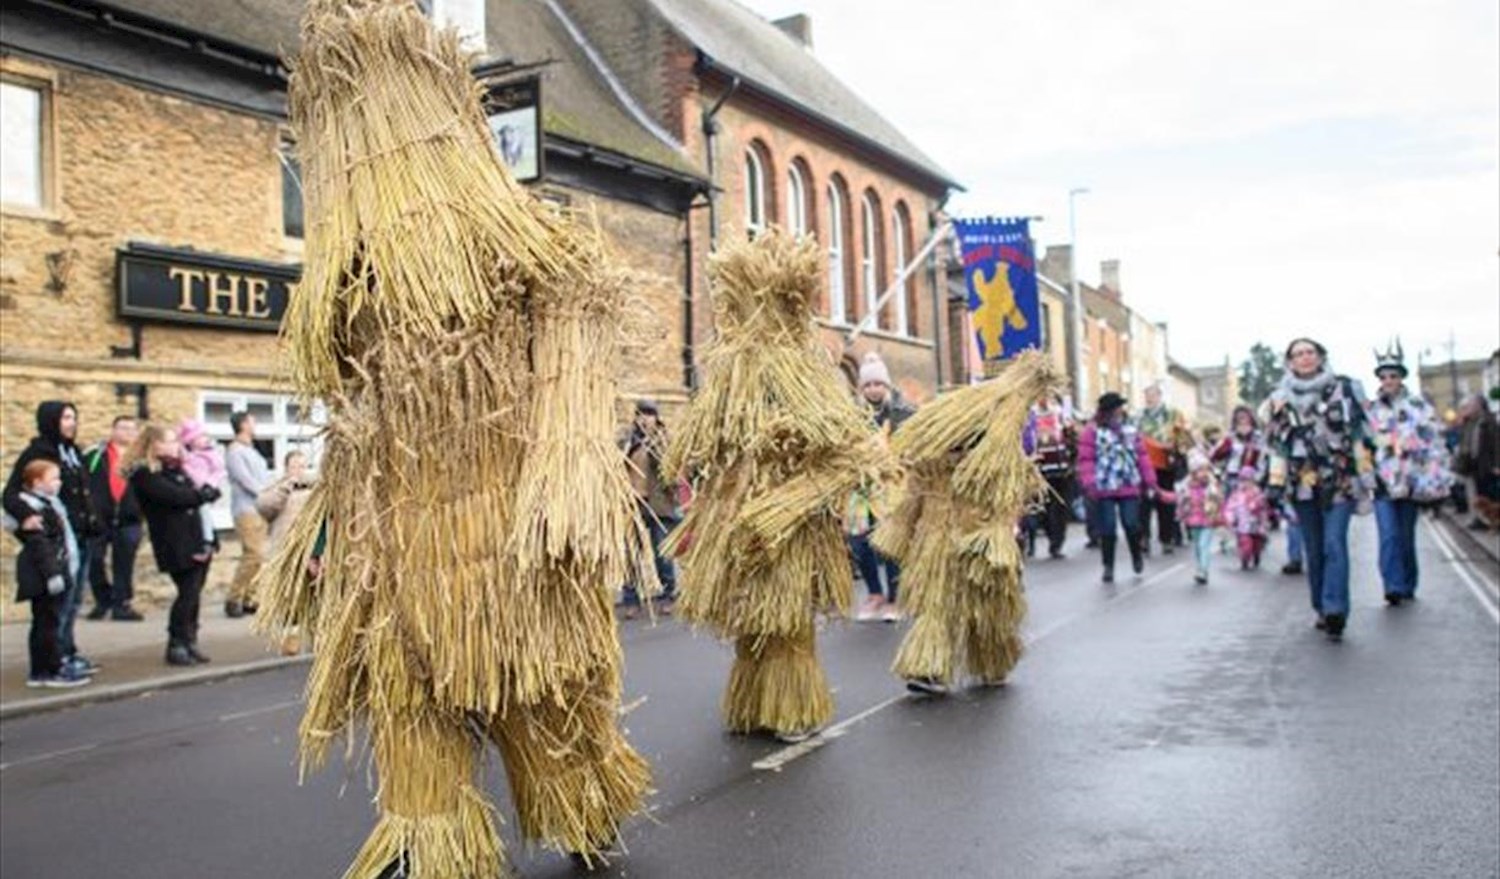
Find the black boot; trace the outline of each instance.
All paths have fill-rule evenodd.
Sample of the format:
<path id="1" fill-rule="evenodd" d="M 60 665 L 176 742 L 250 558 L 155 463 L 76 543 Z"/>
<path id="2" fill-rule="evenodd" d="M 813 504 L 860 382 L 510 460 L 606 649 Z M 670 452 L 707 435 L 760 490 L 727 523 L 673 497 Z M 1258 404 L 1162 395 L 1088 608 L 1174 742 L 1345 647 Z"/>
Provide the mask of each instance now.
<path id="1" fill-rule="evenodd" d="M 177 666 L 193 666 L 195 662 L 185 643 L 177 641 L 170 641 L 166 651 L 165 660 L 168 665 Z"/>
<path id="2" fill-rule="evenodd" d="M 1341 641 L 1345 627 L 1346 619 L 1345 615 L 1341 614 L 1328 614 L 1324 616 L 1326 637 L 1331 641 Z"/>
<path id="3" fill-rule="evenodd" d="M 242 618 L 245 614 L 244 606 L 240 601 L 230 600 L 225 602 L 225 616 L 231 618 Z"/>
<path id="4" fill-rule="evenodd" d="M 199 650 L 196 641 L 189 642 L 185 645 L 187 652 L 192 660 L 198 664 L 206 664 L 211 662 L 211 658 Z"/>
<path id="5" fill-rule="evenodd" d="M 1113 536 L 1099 537 L 1103 569 L 1102 582 L 1107 583 L 1114 583 L 1114 565 L 1117 537 Z"/>
<path id="6" fill-rule="evenodd" d="M 1142 546 L 1142 541 L 1132 540 L 1127 540 L 1130 550 L 1133 572 L 1137 575 L 1143 574 L 1144 569 L 1144 552 Z"/>

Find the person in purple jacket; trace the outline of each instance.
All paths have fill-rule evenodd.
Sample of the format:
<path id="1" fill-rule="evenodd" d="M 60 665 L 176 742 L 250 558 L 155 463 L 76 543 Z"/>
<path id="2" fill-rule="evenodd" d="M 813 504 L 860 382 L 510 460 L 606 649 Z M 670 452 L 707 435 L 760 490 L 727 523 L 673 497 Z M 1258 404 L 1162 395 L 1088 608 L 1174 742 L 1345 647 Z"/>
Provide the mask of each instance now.
<path id="1" fill-rule="evenodd" d="M 1095 514 L 1091 525 L 1100 542 L 1103 565 L 1103 583 L 1112 583 L 1117 536 L 1117 522 L 1124 530 L 1134 573 L 1139 576 L 1145 568 L 1140 539 L 1142 499 L 1151 497 L 1157 491 L 1156 474 L 1150 463 L 1145 443 L 1135 424 L 1127 418 L 1125 398 L 1109 391 L 1099 398 L 1094 419 L 1079 438 L 1077 466 L 1080 484 L 1087 497 L 1094 502 Z"/>

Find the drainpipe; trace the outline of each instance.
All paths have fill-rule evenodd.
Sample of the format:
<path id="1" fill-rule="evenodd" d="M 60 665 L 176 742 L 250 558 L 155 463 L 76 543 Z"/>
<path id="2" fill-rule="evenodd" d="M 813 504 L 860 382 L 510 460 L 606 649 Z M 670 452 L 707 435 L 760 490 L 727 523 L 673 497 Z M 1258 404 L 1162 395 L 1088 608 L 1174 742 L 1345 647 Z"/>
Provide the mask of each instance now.
<path id="1" fill-rule="evenodd" d="M 716 160 L 716 138 L 719 128 L 716 117 L 726 101 L 737 92 L 741 84 L 741 77 L 734 75 L 728 88 L 717 100 L 704 116 L 702 120 L 702 130 L 705 136 L 706 166 L 711 188 L 709 192 L 710 252 L 716 252 L 718 237 L 718 193 L 720 188 L 717 181 Z M 700 74 L 708 68 L 710 63 L 706 56 L 700 54 L 697 64 Z"/>
<path id="2" fill-rule="evenodd" d="M 945 330 L 942 307 L 947 293 L 946 257 L 940 256 L 935 248 L 929 258 L 929 282 L 931 289 L 933 321 L 933 338 L 935 357 L 935 379 L 934 396 L 940 393 L 943 387 L 944 359 L 943 335 Z M 943 212 L 952 192 L 945 192 L 936 209 L 929 213 L 929 234 L 933 234 L 938 226 L 938 216 Z M 938 266 L 942 266 L 941 273 Z"/>
<path id="3" fill-rule="evenodd" d="M 693 212 L 702 205 L 695 197 L 685 213 L 685 233 L 682 243 L 683 247 L 685 272 L 683 296 L 683 343 L 681 353 L 684 386 L 690 391 L 696 389 L 694 310 L 695 284 L 694 277 Z"/>

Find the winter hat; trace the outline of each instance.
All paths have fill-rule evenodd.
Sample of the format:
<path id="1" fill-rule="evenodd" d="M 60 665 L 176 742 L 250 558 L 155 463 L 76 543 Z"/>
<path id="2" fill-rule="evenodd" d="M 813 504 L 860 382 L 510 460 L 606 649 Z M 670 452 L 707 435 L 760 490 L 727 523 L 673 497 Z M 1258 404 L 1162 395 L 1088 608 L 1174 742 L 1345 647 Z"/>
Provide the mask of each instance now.
<path id="1" fill-rule="evenodd" d="M 1239 477 L 1244 480 L 1254 480 L 1258 474 L 1256 468 L 1252 466 L 1243 466 L 1239 472 Z"/>
<path id="2" fill-rule="evenodd" d="M 864 357 L 858 373 L 858 384 L 861 389 L 869 384 L 878 383 L 890 387 L 892 383 L 888 368 L 878 353 L 869 351 Z"/>
<path id="3" fill-rule="evenodd" d="M 184 420 L 178 428 L 178 439 L 183 446 L 189 448 L 193 446 L 196 440 L 207 433 L 206 427 L 200 420 L 190 418 Z"/>
<path id="4" fill-rule="evenodd" d="M 1103 415 L 1126 406 L 1126 399 L 1118 393 L 1112 391 L 1104 394 L 1099 397 L 1097 403 L 1097 413 Z"/>
<path id="5" fill-rule="evenodd" d="M 648 398 L 642 398 L 637 401 L 635 405 L 635 412 L 638 414 L 648 414 L 659 415 L 659 407 L 655 400 Z"/>
<path id="6" fill-rule="evenodd" d="M 1210 462 L 1207 456 L 1200 450 L 1194 449 L 1189 452 L 1187 460 L 1189 471 L 1193 472 L 1210 467 Z"/>

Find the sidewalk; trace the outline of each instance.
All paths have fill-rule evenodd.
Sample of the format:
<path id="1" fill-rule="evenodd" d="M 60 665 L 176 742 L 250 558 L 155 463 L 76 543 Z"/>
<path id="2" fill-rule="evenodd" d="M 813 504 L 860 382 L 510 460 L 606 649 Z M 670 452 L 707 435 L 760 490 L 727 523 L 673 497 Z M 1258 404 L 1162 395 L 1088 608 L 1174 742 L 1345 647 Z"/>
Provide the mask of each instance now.
<path id="1" fill-rule="evenodd" d="M 1473 518 L 1469 515 L 1460 515 L 1444 507 L 1441 512 L 1441 517 L 1449 527 L 1447 533 L 1455 536 L 1458 545 L 1468 557 L 1475 561 L 1487 561 L 1491 565 L 1500 565 L 1500 532 L 1492 531 L 1476 531 L 1467 527 L 1467 523 Z"/>
<path id="2" fill-rule="evenodd" d="M 310 661 L 310 654 L 287 657 L 250 628 L 253 618 L 228 619 L 218 604 L 204 603 L 198 644 L 213 662 L 193 667 L 174 667 L 164 664 L 167 608 L 148 609 L 144 622 L 89 621 L 80 617 L 76 630 L 76 640 L 82 652 L 101 666 L 90 685 L 68 690 L 27 688 L 29 621 L 0 624 L 0 720 L 92 702 L 125 698 L 149 691 L 197 683 Z"/>

